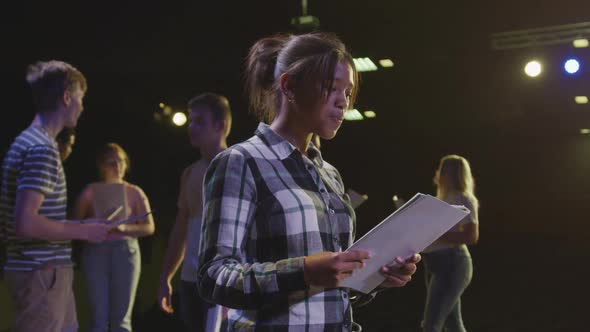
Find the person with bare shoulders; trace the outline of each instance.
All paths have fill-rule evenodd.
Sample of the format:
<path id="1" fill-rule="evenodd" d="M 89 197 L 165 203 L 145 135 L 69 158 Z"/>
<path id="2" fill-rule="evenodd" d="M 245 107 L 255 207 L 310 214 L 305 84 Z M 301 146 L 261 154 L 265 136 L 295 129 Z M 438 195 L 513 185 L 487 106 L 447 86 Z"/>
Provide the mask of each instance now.
<path id="1" fill-rule="evenodd" d="M 220 323 L 220 309 L 203 300 L 198 294 L 196 283 L 196 278 L 198 270 L 198 254 L 202 222 L 202 201 L 203 179 L 208 166 L 213 158 L 220 152 L 227 148 L 226 140 L 231 130 L 231 112 L 228 100 L 223 96 L 211 93 L 204 93 L 194 97 L 188 102 L 189 116 L 188 135 L 192 146 L 199 150 L 201 158 L 186 168 L 182 174 L 180 182 L 180 191 L 178 199 L 178 211 L 175 224 L 170 235 L 161 274 L 158 301 L 160 307 L 164 312 L 173 313 L 172 298 L 172 279 L 181 264 L 179 296 L 180 315 L 186 332 L 199 331 L 213 332 L 217 330 Z"/>
<path id="2" fill-rule="evenodd" d="M 149 214 L 142 219 L 132 223 L 123 223 L 116 226 L 109 234 L 104 243 L 86 243 L 82 251 L 81 263 L 86 282 L 90 307 L 91 324 L 89 331 L 94 332 L 105 331 L 132 331 L 131 317 L 141 269 L 141 258 L 138 237 L 153 235 L 155 229 L 153 215 Z M 129 169 L 130 163 L 126 152 L 119 144 L 108 143 L 98 152 L 97 161 L 101 181 L 87 185 L 77 200 L 73 212 L 74 217 L 79 218 L 101 216 L 114 222 L 134 216 L 142 216 L 151 211 L 147 196 L 140 187 L 125 181 L 124 177 Z M 108 211 L 104 210 L 105 200 L 116 206 Z"/>

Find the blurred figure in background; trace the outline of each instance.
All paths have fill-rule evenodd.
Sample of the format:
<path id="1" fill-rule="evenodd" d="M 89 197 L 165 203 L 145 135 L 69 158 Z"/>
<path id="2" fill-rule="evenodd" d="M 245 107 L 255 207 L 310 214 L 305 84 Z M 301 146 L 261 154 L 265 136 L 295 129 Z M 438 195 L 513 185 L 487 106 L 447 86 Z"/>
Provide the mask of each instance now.
<path id="1" fill-rule="evenodd" d="M 83 99 L 87 88 L 85 76 L 77 69 L 68 63 L 53 60 L 45 62 L 38 62 L 29 66 L 26 79 L 31 88 L 36 114 L 30 126 L 17 136 L 7 152 L 2 165 L 2 185 L 0 193 L 0 225 L 6 245 L 7 256 L 3 266 L 6 280 L 15 308 L 15 321 L 12 328 L 14 332 L 47 331 L 55 332 L 76 331 L 78 327 L 74 294 L 72 290 L 73 277 L 71 239 L 99 242 L 106 238 L 110 228 L 104 220 L 66 220 L 67 190 L 62 162 L 55 138 L 64 127 L 74 128 L 83 110 Z"/>
<path id="2" fill-rule="evenodd" d="M 156 229 L 152 215 L 148 214 L 145 218 L 131 223 L 123 223 L 113 228 L 104 243 L 85 243 L 81 257 L 81 263 L 86 282 L 90 307 L 90 332 L 123 331 L 132 331 L 131 316 L 141 269 L 141 257 L 137 237 L 152 235 Z M 78 198 L 72 216 L 79 218 L 98 216 L 116 221 L 135 216 L 141 216 L 151 211 L 148 199 L 141 188 L 124 180 L 130 165 L 128 155 L 119 144 L 109 143 L 100 150 L 97 156 L 97 165 L 100 175 L 100 181 L 86 186 Z M 105 201 L 110 204 L 110 208 L 104 210 Z"/>
<path id="3" fill-rule="evenodd" d="M 58 145 L 58 148 L 62 162 L 63 162 L 69 157 L 72 152 L 73 146 L 75 143 L 75 129 L 71 128 L 65 128 L 56 136 L 56 141 Z"/>
<path id="4" fill-rule="evenodd" d="M 462 332 L 466 331 L 463 322 L 461 312 L 461 296 L 471 281 L 473 269 L 471 255 L 466 245 L 476 244 L 479 238 L 478 201 L 474 194 L 475 184 L 468 161 L 463 157 L 456 155 L 447 155 L 442 158 L 434 177 L 434 182 L 437 188 L 437 198 L 454 205 L 463 205 L 472 212 L 454 228 L 442 236 L 430 246 L 424 250 L 422 254 L 424 261 L 427 294 L 422 325 L 424 332 Z"/>
<path id="5" fill-rule="evenodd" d="M 219 328 L 220 318 L 220 308 L 212 305 L 201 299 L 196 284 L 198 268 L 198 254 L 200 241 L 202 221 L 202 202 L 203 180 L 206 171 L 212 159 L 220 152 L 227 148 L 226 139 L 230 132 L 232 120 L 230 106 L 227 98 L 211 93 L 204 93 L 193 98 L 188 102 L 189 116 L 188 132 L 191 145 L 199 150 L 201 158 L 184 170 L 180 180 L 180 191 L 178 199 L 178 210 L 176 220 L 169 237 L 168 246 L 162 267 L 158 297 L 158 303 L 161 309 L 169 314 L 173 313 L 172 298 L 172 279 L 182 263 L 180 288 L 178 293 L 180 298 L 180 314 L 187 332 L 202 331 L 213 332 Z"/>

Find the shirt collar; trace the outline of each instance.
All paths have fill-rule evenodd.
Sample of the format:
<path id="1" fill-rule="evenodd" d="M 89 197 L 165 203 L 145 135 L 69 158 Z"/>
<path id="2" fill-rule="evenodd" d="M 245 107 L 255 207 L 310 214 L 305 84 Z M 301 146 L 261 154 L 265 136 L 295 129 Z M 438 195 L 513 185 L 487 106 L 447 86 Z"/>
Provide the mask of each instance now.
<path id="1" fill-rule="evenodd" d="M 269 125 L 261 122 L 258 126 L 255 135 L 262 139 L 277 156 L 281 160 L 283 160 L 291 155 L 294 151 L 300 152 L 291 143 L 272 130 Z M 323 159 L 321 153 L 311 141 L 308 146 L 307 155 L 314 163 L 320 167 L 323 167 Z"/>

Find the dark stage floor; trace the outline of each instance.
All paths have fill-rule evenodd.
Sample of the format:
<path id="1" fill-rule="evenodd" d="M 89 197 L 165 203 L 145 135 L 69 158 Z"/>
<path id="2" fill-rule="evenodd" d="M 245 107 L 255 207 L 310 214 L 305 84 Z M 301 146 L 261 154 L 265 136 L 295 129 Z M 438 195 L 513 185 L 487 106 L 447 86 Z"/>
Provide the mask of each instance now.
<path id="1" fill-rule="evenodd" d="M 536 234 L 483 234 L 479 244 L 471 248 L 474 264 L 474 275 L 472 283 L 463 298 L 463 315 L 468 330 L 481 332 L 492 331 L 587 331 L 586 315 L 588 307 L 586 298 L 590 295 L 590 288 L 587 281 L 588 275 L 587 261 L 590 256 L 590 242 L 584 240 L 585 236 L 579 235 L 568 238 L 559 238 Z M 412 332 L 418 331 L 424 297 L 422 265 L 412 282 L 404 288 L 387 291 L 379 296 L 370 304 L 355 311 L 355 319 L 364 326 L 364 331 L 389 331 Z M 158 275 L 165 238 L 159 235 L 147 244 L 152 249 L 145 252 L 146 259 L 138 293 L 134 320 L 136 331 L 176 331 L 180 328 L 174 317 L 167 316 L 154 309 Z M 0 331 L 8 329 L 8 322 L 11 318 L 11 309 L 3 283 L 0 287 Z M 75 285 L 79 305 L 78 312 L 82 332 L 87 326 L 87 310 L 82 281 L 78 278 Z"/>

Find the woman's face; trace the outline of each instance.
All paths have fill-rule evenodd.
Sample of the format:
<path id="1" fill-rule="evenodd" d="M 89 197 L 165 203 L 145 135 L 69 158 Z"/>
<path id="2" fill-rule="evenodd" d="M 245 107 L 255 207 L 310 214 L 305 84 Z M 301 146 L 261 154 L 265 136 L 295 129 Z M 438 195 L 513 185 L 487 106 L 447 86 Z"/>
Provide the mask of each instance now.
<path id="1" fill-rule="evenodd" d="M 112 151 L 107 154 L 105 158 L 100 165 L 100 170 L 103 177 L 105 181 L 122 181 L 126 172 L 127 168 L 126 160 L 123 155 L 120 151 Z"/>
<path id="2" fill-rule="evenodd" d="M 342 61 L 337 64 L 334 75 L 332 90 L 327 92 L 327 98 L 323 98 L 318 102 L 316 107 L 310 111 L 308 118 L 310 122 L 309 124 L 312 132 L 324 139 L 332 139 L 336 134 L 344 119 L 344 112 L 348 109 L 351 95 L 354 85 L 354 80 L 352 67 L 346 62 Z"/>

